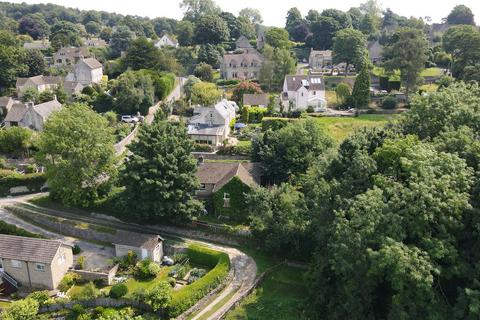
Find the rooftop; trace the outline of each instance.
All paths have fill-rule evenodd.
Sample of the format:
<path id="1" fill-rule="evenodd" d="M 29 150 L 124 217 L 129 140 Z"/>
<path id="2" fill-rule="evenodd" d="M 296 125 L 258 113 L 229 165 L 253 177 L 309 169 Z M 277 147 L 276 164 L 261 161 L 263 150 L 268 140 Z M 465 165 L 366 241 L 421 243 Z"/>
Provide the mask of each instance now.
<path id="1" fill-rule="evenodd" d="M 161 236 L 152 234 L 140 233 L 133 232 L 122 230 L 117 230 L 116 236 L 117 238 L 114 244 L 123 245 L 147 249 L 154 249 L 158 244 L 164 240 Z"/>
<path id="2" fill-rule="evenodd" d="M 50 264 L 54 258 L 59 248 L 62 244 L 62 242 L 55 240 L 49 240 L 16 236 L 10 235 L 0 234 L 0 258 L 42 263 Z"/>
<path id="3" fill-rule="evenodd" d="M 208 184 L 215 184 L 213 191 L 217 191 L 230 181 L 235 175 L 244 183 L 252 187 L 258 184 L 260 180 L 260 166 L 256 163 L 249 163 L 245 162 L 239 163 L 215 162 L 201 163 L 197 169 L 197 177 L 201 183 Z"/>

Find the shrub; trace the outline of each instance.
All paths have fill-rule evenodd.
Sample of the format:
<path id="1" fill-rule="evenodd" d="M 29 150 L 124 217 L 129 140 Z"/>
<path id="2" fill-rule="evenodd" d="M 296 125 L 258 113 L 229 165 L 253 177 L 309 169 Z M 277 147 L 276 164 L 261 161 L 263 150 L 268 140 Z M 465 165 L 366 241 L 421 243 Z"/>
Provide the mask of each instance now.
<path id="1" fill-rule="evenodd" d="M 168 282 L 172 288 L 175 287 L 176 283 L 176 280 L 174 278 L 170 277 L 169 277 L 167 281 L 168 281 Z"/>
<path id="2" fill-rule="evenodd" d="M 175 264 L 181 262 L 186 261 L 184 260 L 188 259 L 188 255 L 185 253 L 175 253 L 172 257 L 173 260 Z"/>
<path id="3" fill-rule="evenodd" d="M 397 99 L 393 96 L 390 95 L 383 98 L 382 103 L 382 108 L 387 109 L 395 109 L 397 106 Z"/>
<path id="4" fill-rule="evenodd" d="M 120 284 L 115 284 L 110 290 L 109 295 L 110 297 L 116 299 L 120 298 L 124 296 L 128 293 L 128 287 L 123 283 L 118 283 Z"/>
<path id="5" fill-rule="evenodd" d="M 156 276 L 160 270 L 160 268 L 156 263 L 149 259 L 145 259 L 137 263 L 135 273 L 138 278 L 143 279 L 148 279 Z"/>
<path id="6" fill-rule="evenodd" d="M 76 264 L 76 269 L 81 270 L 83 270 L 85 267 L 86 260 L 85 256 L 81 256 L 79 257 L 78 258 Z"/>
<path id="7" fill-rule="evenodd" d="M 43 173 L 21 174 L 8 170 L 0 169 L 0 195 L 3 196 L 8 195 L 11 187 L 24 186 L 28 188 L 30 192 L 39 192 L 42 188 L 46 181 L 46 177 Z"/>
<path id="8" fill-rule="evenodd" d="M 213 147 L 211 145 L 205 144 L 194 143 L 193 150 L 197 152 L 213 152 Z"/>
<path id="9" fill-rule="evenodd" d="M 36 291 L 28 295 L 27 298 L 30 298 L 38 302 L 40 306 L 41 306 L 45 305 L 48 300 L 50 299 L 49 292 L 45 290 L 46 291 Z"/>
<path id="10" fill-rule="evenodd" d="M 59 290 L 62 292 L 67 292 L 80 278 L 77 274 L 73 273 L 67 273 L 62 279 L 58 287 L 58 291 Z"/>
<path id="11" fill-rule="evenodd" d="M 92 300 L 98 297 L 100 294 L 99 290 L 96 288 L 93 282 L 88 282 L 80 291 L 80 292 L 75 295 L 72 299 L 79 300 Z"/>
<path id="12" fill-rule="evenodd" d="M 275 131 L 280 129 L 286 126 L 290 123 L 296 121 L 296 119 L 282 118 L 278 118 L 264 117 L 261 122 L 262 126 L 262 131 L 266 131 L 270 129 Z"/>
<path id="13" fill-rule="evenodd" d="M 187 253 L 193 263 L 213 268 L 204 276 L 192 284 L 177 291 L 172 294 L 172 299 L 167 309 L 168 317 L 176 317 L 189 308 L 209 292 L 221 284 L 226 277 L 230 267 L 230 262 L 228 254 L 197 245 L 192 245 L 187 249 Z"/>
<path id="14" fill-rule="evenodd" d="M 41 235 L 32 233 L 23 229 L 17 227 L 17 226 L 9 224 L 3 221 L 0 221 L 0 234 L 14 235 L 19 236 L 35 238 L 46 238 Z"/>
<path id="15" fill-rule="evenodd" d="M 235 86 L 239 84 L 240 82 L 240 80 L 235 79 L 231 79 L 229 80 L 217 80 L 216 84 L 219 86 Z"/>
<path id="16" fill-rule="evenodd" d="M 82 250 L 81 249 L 79 245 L 75 244 L 72 249 L 72 251 L 73 255 L 77 255 L 81 253 Z"/>
<path id="17" fill-rule="evenodd" d="M 163 281 L 155 285 L 151 290 L 149 290 L 145 296 L 145 302 L 151 306 L 154 311 L 159 311 L 157 310 L 165 309 L 169 304 L 171 300 L 171 290 L 170 286 L 167 281 Z"/>
<path id="18" fill-rule="evenodd" d="M 308 106 L 306 112 L 309 113 L 314 113 L 314 107 L 312 106 Z"/>
<path id="19" fill-rule="evenodd" d="M 85 313 L 86 312 L 84 307 L 82 305 L 78 304 L 74 304 L 72 307 L 72 311 L 76 316 L 77 314 L 77 316 Z"/>

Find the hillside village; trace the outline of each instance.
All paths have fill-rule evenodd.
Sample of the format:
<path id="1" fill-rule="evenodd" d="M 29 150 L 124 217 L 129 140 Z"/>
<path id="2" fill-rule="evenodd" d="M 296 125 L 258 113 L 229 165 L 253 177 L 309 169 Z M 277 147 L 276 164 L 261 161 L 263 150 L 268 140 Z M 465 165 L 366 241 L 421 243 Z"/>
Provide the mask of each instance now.
<path id="1" fill-rule="evenodd" d="M 236 16 L 210 0 L 180 0 L 182 20 L 166 17 L 150 18 L 52 5 L 0 2 L 0 320 L 41 319 L 105 320 L 110 319 L 478 319 L 480 201 L 480 30 L 471 9 L 458 3 L 441 23 L 421 18 L 402 16 L 372 0 L 345 11 L 319 5 L 304 13 L 294 7 L 286 12 L 285 28 L 265 25 L 260 10 L 245 7 Z"/>

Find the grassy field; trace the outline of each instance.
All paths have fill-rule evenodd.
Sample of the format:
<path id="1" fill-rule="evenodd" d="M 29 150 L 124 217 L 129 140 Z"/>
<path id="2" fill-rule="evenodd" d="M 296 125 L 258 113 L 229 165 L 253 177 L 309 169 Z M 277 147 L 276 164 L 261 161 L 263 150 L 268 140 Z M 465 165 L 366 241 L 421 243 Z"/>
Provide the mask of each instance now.
<path id="1" fill-rule="evenodd" d="M 226 320 L 253 319 L 273 319 L 278 320 L 297 319 L 301 319 L 302 306 L 306 291 L 304 279 L 303 280 L 304 271 L 296 268 L 282 266 L 267 277 L 261 285 L 251 294 L 236 308 L 227 314 Z"/>
<path id="2" fill-rule="evenodd" d="M 428 68 L 423 70 L 420 74 L 421 77 L 434 77 L 442 75 L 442 73 L 443 73 L 441 69 L 434 67 L 432 68 Z"/>
<path id="3" fill-rule="evenodd" d="M 435 92 L 437 91 L 439 86 L 437 84 L 433 83 L 434 84 L 427 84 L 420 86 L 420 88 L 419 89 L 425 92 Z"/>
<path id="4" fill-rule="evenodd" d="M 357 117 L 324 117 L 316 118 L 317 122 L 327 131 L 335 142 L 340 143 L 346 138 L 357 130 L 363 127 L 369 128 L 382 126 L 395 117 L 391 115 L 375 115 L 361 115 Z"/>

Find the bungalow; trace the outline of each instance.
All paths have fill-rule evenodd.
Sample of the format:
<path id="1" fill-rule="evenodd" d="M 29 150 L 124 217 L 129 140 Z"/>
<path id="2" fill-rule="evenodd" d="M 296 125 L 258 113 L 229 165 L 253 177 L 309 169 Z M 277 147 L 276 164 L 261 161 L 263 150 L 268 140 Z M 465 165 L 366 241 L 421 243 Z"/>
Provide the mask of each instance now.
<path id="1" fill-rule="evenodd" d="M 201 199 L 212 199 L 215 212 L 216 215 L 228 215 L 233 217 L 233 215 L 239 216 L 246 215 L 245 206 L 245 194 L 252 188 L 260 184 L 261 170 L 259 164 L 246 162 L 238 163 L 217 162 L 205 163 L 201 162 L 198 166 L 196 175 L 200 183 L 200 187 L 196 192 L 196 196 Z"/>
<path id="2" fill-rule="evenodd" d="M 284 108 L 288 108 L 292 111 L 297 110 L 305 110 L 309 107 L 313 107 L 316 112 L 324 110 L 326 106 L 325 91 L 325 86 L 323 77 L 316 75 L 287 75 L 284 80 L 283 91 L 281 94 L 281 101 Z"/>
<path id="3" fill-rule="evenodd" d="M 12 106 L 5 119 L 4 118 L 5 127 L 12 127 L 17 126 L 29 128 L 38 131 L 43 131 L 43 126 L 46 121 L 52 113 L 61 109 L 62 105 L 55 98 L 54 100 L 47 102 L 41 104 L 35 105 L 31 102 L 25 104 L 21 103 L 17 103 Z"/>
<path id="4" fill-rule="evenodd" d="M 177 48 L 179 45 L 178 41 L 172 37 L 166 34 L 165 34 L 155 43 L 155 47 L 160 48 L 166 47 L 168 46 L 172 47 Z"/>
<path id="5" fill-rule="evenodd" d="M 17 78 L 16 84 L 16 88 L 17 96 L 20 97 L 24 96 L 25 91 L 31 88 L 39 92 L 39 93 L 48 90 L 52 90 L 58 87 L 62 83 L 63 79 L 59 76 L 47 76 L 39 75 L 34 77 L 24 78 Z"/>
<path id="6" fill-rule="evenodd" d="M 89 58 L 91 57 L 90 51 L 87 47 L 83 46 L 84 47 L 62 47 L 55 53 L 53 61 L 55 66 L 68 66 L 76 64 L 79 60 Z"/>
<path id="7" fill-rule="evenodd" d="M 60 241 L 31 238 L 10 235 L 0 234 L 0 278 L 15 287 L 22 286 L 52 290 L 56 288 L 73 263 L 72 247 Z"/>
<path id="8" fill-rule="evenodd" d="M 247 106 L 248 107 L 252 106 L 257 107 L 267 107 L 269 103 L 269 95 L 267 94 L 244 94 L 243 97 L 243 106 Z"/>
<path id="9" fill-rule="evenodd" d="M 237 106 L 234 102 L 223 99 L 213 107 L 195 107 L 193 117 L 189 119 L 188 132 L 189 136 L 197 143 L 207 144 L 215 146 L 220 146 L 228 137 L 230 133 L 230 123 L 235 118 Z"/>
<path id="10" fill-rule="evenodd" d="M 159 235 L 135 233 L 123 230 L 117 230 L 117 240 L 113 243 L 115 247 L 115 255 L 119 257 L 127 255 L 129 251 L 136 253 L 137 257 L 142 260 L 148 258 L 155 262 L 161 262 L 164 254 L 163 247 L 163 243 L 164 239 Z"/>

